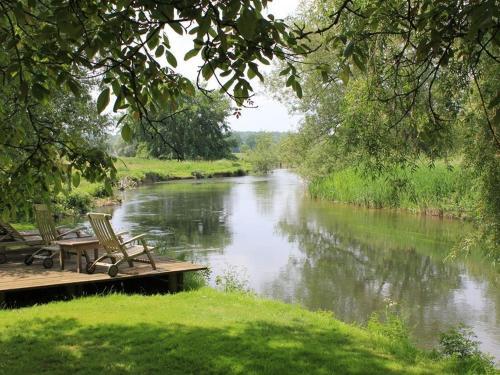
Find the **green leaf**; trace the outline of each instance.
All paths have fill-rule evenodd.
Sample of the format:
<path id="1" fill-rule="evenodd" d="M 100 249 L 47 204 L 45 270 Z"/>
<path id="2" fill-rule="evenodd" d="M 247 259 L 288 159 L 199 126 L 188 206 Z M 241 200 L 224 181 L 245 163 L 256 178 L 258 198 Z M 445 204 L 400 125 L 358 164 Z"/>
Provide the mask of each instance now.
<path id="1" fill-rule="evenodd" d="M 42 102 L 45 102 L 47 99 L 49 95 L 49 92 L 45 87 L 38 83 L 34 83 L 36 84 L 33 84 L 32 89 L 33 96 L 38 100 Z"/>
<path id="2" fill-rule="evenodd" d="M 498 126 L 500 123 L 500 110 L 497 110 L 495 114 L 495 116 L 494 116 L 492 121 L 493 125 Z"/>
<path id="3" fill-rule="evenodd" d="M 212 68 L 209 63 L 206 63 L 202 68 L 201 72 L 203 77 L 205 80 L 209 80 L 212 75 L 213 75 L 213 72 Z"/>
<path id="4" fill-rule="evenodd" d="M 500 92 L 499 90 L 496 94 L 496 95 L 490 102 L 488 106 L 489 109 L 492 109 L 500 104 Z"/>
<path id="5" fill-rule="evenodd" d="M 132 139 L 132 131 L 128 123 L 125 123 L 121 130 L 121 134 L 122 138 L 125 142 L 130 143 Z"/>
<path id="6" fill-rule="evenodd" d="M 177 67 L 177 61 L 174 55 L 168 50 L 165 51 L 166 55 L 167 61 L 173 68 Z"/>
<path id="7" fill-rule="evenodd" d="M 324 83 L 328 82 L 329 80 L 329 76 L 327 71 L 323 70 L 321 72 L 322 79 Z"/>
<path id="8" fill-rule="evenodd" d="M 247 72 L 247 75 L 249 79 L 253 79 L 256 75 L 254 71 L 250 68 L 249 68 Z"/>
<path id="9" fill-rule="evenodd" d="M 343 54 L 345 58 L 349 58 L 351 55 L 353 51 L 354 47 L 354 43 L 352 42 L 353 41 L 349 42 L 344 50 Z"/>
<path id="10" fill-rule="evenodd" d="M 196 48 L 189 51 L 185 54 L 184 59 L 186 61 L 190 59 L 198 54 L 200 50 Z"/>
<path id="11" fill-rule="evenodd" d="M 236 24 L 239 31 L 244 38 L 249 40 L 253 40 L 255 33 L 258 20 L 254 11 L 247 8 L 245 8 L 240 16 L 237 21 Z"/>
<path id="12" fill-rule="evenodd" d="M 164 50 L 165 50 L 163 45 L 161 45 L 156 49 L 155 54 L 155 56 L 158 58 L 162 56 L 164 52 Z"/>
<path id="13" fill-rule="evenodd" d="M 110 91 L 109 87 L 107 87 L 101 92 L 97 100 L 97 109 L 99 114 L 102 113 L 109 103 L 110 99 Z"/>
<path id="14" fill-rule="evenodd" d="M 80 184 L 80 173 L 77 172 L 72 175 L 72 183 L 75 188 L 77 188 Z"/>
<path id="15" fill-rule="evenodd" d="M 291 68 L 289 67 L 283 70 L 279 73 L 279 76 L 283 76 L 288 74 L 290 72 Z"/>
<path id="16" fill-rule="evenodd" d="M 301 99 L 303 95 L 301 85 L 296 81 L 294 81 L 293 86 L 293 88 L 297 95 L 299 99 Z"/>
<path id="17" fill-rule="evenodd" d="M 191 96 L 195 96 L 196 91 L 194 86 L 190 80 L 186 78 L 184 78 L 181 84 L 184 91 L 187 95 Z"/>
<path id="18" fill-rule="evenodd" d="M 184 30 L 181 25 L 180 22 L 171 22 L 173 23 L 169 23 L 169 25 L 174 31 L 180 35 L 183 35 L 184 31 Z"/>
<path id="19" fill-rule="evenodd" d="M 347 85 L 349 81 L 350 77 L 350 70 L 348 65 L 345 65 L 341 72 L 339 74 L 340 79 L 341 79 L 345 86 L 346 85 Z"/>
<path id="20" fill-rule="evenodd" d="M 104 183 L 105 189 L 111 196 L 113 194 L 112 189 L 111 181 L 110 181 L 107 177 Z"/>

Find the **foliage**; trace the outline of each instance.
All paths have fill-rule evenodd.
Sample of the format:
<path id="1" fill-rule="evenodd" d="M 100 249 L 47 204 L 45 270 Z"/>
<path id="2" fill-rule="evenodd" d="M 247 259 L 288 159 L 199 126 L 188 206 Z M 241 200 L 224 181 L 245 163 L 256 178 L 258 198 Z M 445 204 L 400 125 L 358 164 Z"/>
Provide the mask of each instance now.
<path id="1" fill-rule="evenodd" d="M 89 211 L 92 205 L 92 201 L 91 196 L 85 193 L 71 192 L 68 196 L 63 198 L 62 202 L 65 208 L 75 211 L 77 215 L 85 213 Z"/>
<path id="2" fill-rule="evenodd" d="M 161 111 L 152 119 L 156 124 L 157 132 L 153 135 L 145 131 L 144 124 L 135 123 L 133 127 L 138 132 L 138 136 L 133 139 L 139 140 L 136 156 L 141 156 L 140 151 L 141 146 L 147 147 L 147 152 L 143 151 L 142 156 L 147 154 L 155 158 L 166 159 L 176 159 L 180 160 L 191 159 L 215 160 L 231 157 L 230 130 L 227 119 L 230 114 L 230 108 L 229 101 L 219 93 L 208 96 L 199 92 L 193 97 L 180 97 L 177 103 L 178 109 L 175 115 L 171 115 L 168 111 Z"/>
<path id="3" fill-rule="evenodd" d="M 275 58 L 283 60 L 308 52 L 306 42 L 297 38 L 301 31 L 288 28 L 284 21 L 263 12 L 268 0 L 234 0 L 218 2 L 196 0 L 155 2 L 144 0 L 130 2 L 118 0 L 105 2 L 94 0 L 83 2 L 49 0 L 44 2 L 16 0 L 0 1 L 0 74 L 2 78 L 1 95 L 5 100 L 0 106 L 1 113 L 2 133 L 9 134 L 1 149 L 2 165 L 9 165 L 3 170 L 2 181 L 8 181 L 2 188 L 1 206 L 3 215 L 8 216 L 15 207 L 42 192 L 47 196 L 57 194 L 67 173 L 66 162 L 77 172 L 91 180 L 102 180 L 109 186 L 114 174 L 112 159 L 105 153 L 82 146 L 78 138 L 67 137 L 57 119 L 44 117 L 34 107 L 53 107 L 59 92 L 69 100 L 86 95 L 86 81 L 90 78 L 98 79 L 100 87 L 96 105 L 99 114 L 109 107 L 115 112 L 126 110 L 134 120 L 140 120 L 141 124 L 161 138 L 154 120 L 155 116 L 162 111 L 176 112 L 182 97 L 195 94 L 193 84 L 175 70 L 181 57 L 173 55 L 170 39 L 184 35 L 194 46 L 184 57 L 184 61 L 199 55 L 202 61 L 199 71 L 197 86 L 203 89 L 199 81 L 212 79 L 241 107 L 253 92 L 250 80 L 255 77 L 263 79 L 257 63 L 268 64 Z M 130 141 L 132 130 L 125 124 L 122 128 L 123 139 Z M 21 154 L 19 166 L 11 167 L 11 153 Z M 25 187 L 24 192 L 15 192 L 20 180 Z M 295 82 L 293 87 L 300 88 L 299 82 Z"/>
<path id="4" fill-rule="evenodd" d="M 270 172 L 273 168 L 277 166 L 279 160 L 277 152 L 277 145 L 274 143 L 272 135 L 269 133 L 262 133 L 257 136 L 255 148 L 250 150 L 245 154 L 245 158 L 251 163 L 252 167 L 255 172 L 260 173 L 266 174 Z"/>
<path id="5" fill-rule="evenodd" d="M 421 162 L 415 170 L 397 167 L 387 169 L 379 175 L 371 176 L 353 168 L 347 168 L 336 171 L 326 177 L 313 180 L 309 185 L 309 191 L 312 197 L 331 200 L 344 203 L 351 203 L 368 207 L 382 208 L 383 207 L 408 209 L 412 211 L 436 215 L 449 215 L 457 217 L 474 217 L 478 196 L 473 180 L 469 178 L 467 171 L 458 164 L 449 169 L 443 162 L 438 162 L 431 168 Z"/>
<path id="6" fill-rule="evenodd" d="M 451 329 L 448 331 L 441 334 L 440 345 L 440 353 L 446 357 L 455 357 L 459 359 L 458 366 L 464 373 L 477 374 L 495 374 L 494 362 L 491 356 L 481 352 L 479 348 L 479 342 L 471 329 L 463 325 Z"/>
<path id="7" fill-rule="evenodd" d="M 389 122 L 391 126 L 406 130 L 407 126 L 399 126 L 399 122 L 414 115 L 414 111 L 422 112 L 425 106 L 428 127 L 420 129 L 422 136 L 439 133 L 438 123 L 444 130 L 454 108 L 452 99 L 460 96 L 467 85 L 484 69 L 483 60 L 496 66 L 500 61 L 497 50 L 500 45 L 498 37 L 498 5 L 495 0 L 467 3 L 456 2 L 410 1 L 397 0 L 384 2 L 347 0 L 332 0 L 328 1 L 314 1 L 305 5 L 301 15 L 297 16 L 295 21 L 308 26 L 313 43 L 318 46 L 307 62 L 317 68 L 297 72 L 298 75 L 311 73 L 322 80 L 324 85 L 317 85 L 317 89 L 334 86 L 340 81 L 347 87 L 351 78 L 359 75 L 370 77 L 372 98 L 381 103 L 390 103 L 393 112 L 399 115 Z M 485 101 L 494 107 L 499 105 L 500 96 L 496 93 Z M 295 67 L 289 65 L 281 73 L 286 74 Z M 490 137 L 496 138 L 495 131 L 491 129 Z"/>
<path id="8" fill-rule="evenodd" d="M 42 367 L 48 373 L 61 374 L 76 372 L 84 374 L 129 372 L 134 373 L 153 373 L 161 369 L 173 374 L 198 373 L 225 374 L 237 373 L 288 374 L 321 373 L 342 374 L 367 373 L 377 374 L 398 373 L 454 373 L 447 370 L 447 361 L 427 359 L 424 354 L 411 362 L 387 351 L 381 342 L 389 342 L 388 338 L 373 339 L 373 335 L 363 329 L 342 323 L 325 313 L 307 311 L 302 308 L 241 293 L 222 293 L 204 287 L 197 291 L 171 295 L 139 296 L 113 295 L 102 297 L 89 297 L 67 302 L 55 303 L 10 311 L 0 311 L 0 372 L 7 372 L 12 375 L 38 373 Z M 30 353 L 32 361 L 24 361 L 26 353 Z"/>
<path id="9" fill-rule="evenodd" d="M 28 210 L 33 202 L 43 200 L 48 201 L 61 192 L 68 192 L 72 186 L 78 186 L 82 178 L 92 181 L 103 181 L 108 187 L 115 173 L 112 160 L 105 152 L 105 131 L 110 125 L 108 119 L 97 114 L 89 92 L 90 86 L 85 86 L 86 92 L 81 92 L 80 98 L 75 98 L 65 90 L 55 93 L 50 100 L 44 103 L 29 102 L 25 111 L 20 111 L 15 92 L 9 86 L 1 86 L 0 90 L 4 94 L 0 100 L 0 131 L 3 135 L 0 147 L 0 189 L 2 193 L 0 200 L 0 210 L 3 217 L 15 217 L 17 212 Z M 53 137 L 57 137 L 57 142 L 53 142 Z"/>
<path id="10" fill-rule="evenodd" d="M 233 147 L 233 152 L 244 152 L 255 148 L 257 142 L 257 138 L 263 134 L 271 134 L 273 139 L 273 143 L 279 143 L 282 138 L 286 137 L 287 133 L 279 132 L 252 131 L 233 131 L 231 135 L 231 139 L 234 144 Z"/>
<path id="11" fill-rule="evenodd" d="M 418 353 L 418 351 L 410 339 L 410 335 L 407 325 L 398 313 L 394 309 L 394 303 L 389 300 L 383 315 L 375 314 L 372 315 L 369 320 L 367 326 L 368 331 L 385 338 L 390 338 L 388 348 L 391 352 L 400 356 L 411 362 L 415 360 Z"/>
<path id="12" fill-rule="evenodd" d="M 207 288 L 211 273 L 210 268 L 202 271 L 185 273 L 184 275 L 183 286 L 184 290 L 190 291 L 198 290 L 206 286 Z"/>
<path id="13" fill-rule="evenodd" d="M 497 192 L 500 185 L 498 153 L 500 149 L 500 98 L 498 90 L 499 62 L 498 4 L 493 0 L 473 3 L 418 1 L 350 1 L 331 0 L 306 3 L 295 21 L 323 32 L 310 34 L 311 43 L 318 47 L 301 61 L 305 64 L 281 65 L 281 74 L 287 74 L 293 70 L 302 78 L 304 101 L 292 103 L 292 107 L 304 113 L 305 119 L 298 134 L 289 140 L 286 153 L 300 173 L 312 180 L 353 167 L 377 179 L 400 167 L 416 170 L 423 159 L 431 165 L 438 161 L 457 158 L 463 161 L 461 168 L 479 193 L 473 209 L 480 233 L 481 247 L 495 260 L 500 246 L 500 203 Z M 393 190 L 390 184 L 384 190 Z M 289 102 L 289 97 L 282 95 Z"/>
<path id="14" fill-rule="evenodd" d="M 225 292 L 243 292 L 247 293 L 250 292 L 249 282 L 248 275 L 245 269 L 234 266 L 230 267 L 228 266 L 221 275 L 217 275 L 215 279 L 215 283 L 218 288 Z"/>

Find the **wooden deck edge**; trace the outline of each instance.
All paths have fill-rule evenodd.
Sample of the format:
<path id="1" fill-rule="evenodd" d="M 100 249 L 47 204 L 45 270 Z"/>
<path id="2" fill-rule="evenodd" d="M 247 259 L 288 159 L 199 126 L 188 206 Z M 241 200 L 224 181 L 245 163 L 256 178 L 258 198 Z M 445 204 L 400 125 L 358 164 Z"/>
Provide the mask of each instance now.
<path id="1" fill-rule="evenodd" d="M 144 278 L 148 278 L 178 274 L 183 274 L 187 272 L 195 272 L 208 269 L 207 266 L 193 264 L 193 267 L 183 270 L 184 269 L 176 270 L 161 270 L 163 269 L 152 270 L 145 273 L 135 274 L 119 274 L 113 278 L 104 273 L 97 273 L 93 275 L 88 275 L 90 279 L 80 279 L 60 281 L 46 284 L 19 286 L 14 286 L 3 288 L 0 283 L 0 294 L 4 293 L 15 292 L 26 290 L 31 290 L 44 289 L 68 286 L 110 282 L 114 281 Z M 75 271 L 76 276 L 78 275 Z"/>

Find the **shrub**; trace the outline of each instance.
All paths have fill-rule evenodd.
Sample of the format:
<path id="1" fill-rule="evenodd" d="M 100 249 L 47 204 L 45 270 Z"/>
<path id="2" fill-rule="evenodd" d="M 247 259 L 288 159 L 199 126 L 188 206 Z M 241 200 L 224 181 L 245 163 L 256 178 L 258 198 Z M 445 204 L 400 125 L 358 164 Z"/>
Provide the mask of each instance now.
<path id="1" fill-rule="evenodd" d="M 227 292 L 235 292 L 235 291 L 247 293 L 251 291 L 249 284 L 248 276 L 245 270 L 237 267 L 231 267 L 223 271 L 222 275 L 218 275 L 215 279 L 215 283 L 220 290 Z"/>
<path id="2" fill-rule="evenodd" d="M 201 271 L 185 273 L 183 286 L 185 291 L 195 290 L 199 289 L 203 287 L 208 286 L 208 282 L 210 277 L 211 271 L 209 269 Z"/>
<path id="3" fill-rule="evenodd" d="M 77 191 L 73 191 L 67 196 L 63 198 L 61 203 L 65 210 L 71 210 L 79 214 L 83 214 L 87 212 L 91 209 L 92 205 L 92 200 L 90 196 L 86 193 L 79 192 Z"/>
<path id="4" fill-rule="evenodd" d="M 479 346 L 480 343 L 477 339 L 477 337 L 470 328 L 464 325 L 460 325 L 441 334 L 440 343 L 440 354 L 445 357 L 450 357 L 456 360 L 456 364 L 457 372 L 472 374 L 491 374 L 495 373 L 493 358 L 487 354 L 480 351 Z"/>
<path id="5" fill-rule="evenodd" d="M 389 301 L 383 314 L 373 314 L 368 322 L 367 329 L 372 333 L 377 335 L 385 340 L 389 339 L 388 350 L 399 357 L 411 362 L 415 360 L 418 353 L 418 351 L 411 341 L 408 328 L 404 320 L 394 311 L 392 309 L 395 305 Z"/>
<path id="6" fill-rule="evenodd" d="M 92 189 L 91 194 L 93 197 L 98 198 L 103 198 L 110 197 L 112 194 L 109 193 L 103 184 L 99 184 L 94 188 Z"/>

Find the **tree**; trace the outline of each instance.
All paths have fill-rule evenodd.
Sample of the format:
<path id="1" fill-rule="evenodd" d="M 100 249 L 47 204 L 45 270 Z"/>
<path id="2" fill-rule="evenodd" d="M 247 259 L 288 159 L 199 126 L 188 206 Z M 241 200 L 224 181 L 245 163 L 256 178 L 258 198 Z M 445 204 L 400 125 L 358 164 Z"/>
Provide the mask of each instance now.
<path id="1" fill-rule="evenodd" d="M 262 133 L 257 135 L 255 148 L 249 151 L 247 156 L 251 163 L 254 170 L 259 173 L 267 174 L 277 165 L 279 161 L 277 153 L 277 145 L 273 140 L 272 133 Z"/>
<path id="2" fill-rule="evenodd" d="M 11 163 L 11 153 L 6 149 L 23 148 L 19 156 L 27 158 L 21 162 L 25 168 L 33 168 L 32 174 L 41 169 L 49 175 L 42 186 L 47 192 L 62 184 L 66 169 L 59 163 L 62 158 L 74 169 L 81 169 L 88 177 L 103 180 L 109 185 L 113 176 L 113 166 L 108 155 L 89 153 L 82 149 L 75 149 L 71 152 L 61 152 L 57 146 L 61 141 L 57 123 L 44 123 L 32 113 L 32 106 L 49 103 L 59 91 L 71 91 L 75 96 L 82 95 L 84 81 L 90 77 L 99 78 L 101 89 L 96 103 L 99 114 L 109 105 L 116 111 L 125 110 L 148 131 L 161 138 L 161 134 L 152 118 L 167 108 L 174 114 L 178 106 L 179 99 L 185 95 L 194 95 L 194 87 L 190 81 L 175 71 L 179 58 L 172 53 L 170 39 L 177 34 L 191 36 L 194 47 L 183 58 L 188 59 L 199 55 L 203 61 L 197 81 L 213 79 L 219 83 L 222 90 L 241 106 L 251 95 L 252 89 L 249 80 L 255 77 L 263 79 L 257 63 L 269 64 L 272 58 L 287 59 L 307 51 L 306 42 L 298 40 L 295 32 L 289 29 L 283 21 L 262 13 L 268 0 L 235 0 L 221 1 L 199 0 L 169 0 L 161 2 L 145 0 L 80 1 L 58 0 L 37 1 L 7 0 L 0 2 L 0 74 L 2 78 L 2 89 L 12 93 L 9 112 L 4 112 L 0 122 L 8 121 L 10 115 L 23 117 L 31 124 L 24 129 L 29 139 L 35 139 L 34 144 L 17 143 L 2 145 L 1 156 L 4 163 Z M 26 206 L 26 197 L 11 191 L 0 197 L 0 206 L 4 216 L 17 207 Z M 10 182 L 4 188 L 14 189 L 18 183 L 35 184 L 35 180 L 24 181 L 14 174 L 6 177 Z M 45 153 L 44 145 L 52 145 L 50 157 L 37 157 Z M 128 142 L 132 131 L 124 125 L 122 134 Z M 42 136 L 37 132 L 42 126 L 47 130 Z"/>
<path id="3" fill-rule="evenodd" d="M 179 99 L 177 114 L 173 116 L 168 112 L 160 112 L 152 121 L 156 122 L 161 138 L 144 131 L 144 127 L 139 123 L 134 124 L 134 129 L 139 132 L 137 139 L 146 143 L 150 155 L 154 157 L 180 160 L 200 158 L 206 160 L 212 160 L 231 157 L 230 130 L 227 120 L 231 112 L 230 103 L 222 94 L 213 94 L 209 96 L 198 92 L 194 97 L 186 96 Z"/>
<path id="4" fill-rule="evenodd" d="M 298 162 L 309 169 L 325 173 L 346 164 L 363 167 L 368 173 L 376 173 L 396 165 L 414 165 L 422 156 L 431 163 L 436 159 L 456 155 L 464 156 L 466 166 L 483 191 L 482 200 L 478 204 L 478 222 L 489 245 L 483 248 L 500 248 L 500 203 L 495 192 L 500 188 L 498 174 L 499 166 L 500 96 L 498 82 L 500 34 L 498 1 L 467 2 L 457 1 L 341 1 L 312 1 L 296 19 L 313 30 L 309 34 L 312 44 L 319 46 L 299 63 L 283 65 L 281 74 L 295 73 L 303 82 L 304 100 L 294 105 L 307 115 L 298 136 L 294 140 Z"/>
<path id="5" fill-rule="evenodd" d="M 49 200 L 56 196 L 58 192 L 70 189 L 71 185 L 78 186 L 82 176 L 90 180 L 98 179 L 106 176 L 113 177 L 115 172 L 112 158 L 106 155 L 106 131 L 111 124 L 107 117 L 98 115 L 95 109 L 95 103 L 90 96 L 88 85 L 82 87 L 82 92 L 78 98 L 73 97 L 69 92 L 63 91 L 53 95 L 52 100 L 42 104 L 30 101 L 26 106 L 26 112 L 18 110 L 17 94 L 8 87 L 0 87 L 2 94 L 0 100 L 0 131 L 2 135 L 0 143 L 0 189 L 2 193 L 0 200 L 0 210 L 3 217 L 13 216 L 20 208 L 27 208 L 36 200 Z M 57 137 L 57 142 L 52 141 Z"/>

